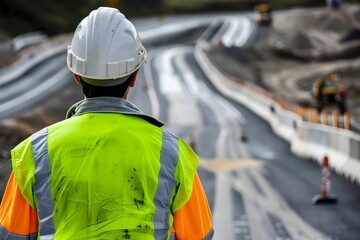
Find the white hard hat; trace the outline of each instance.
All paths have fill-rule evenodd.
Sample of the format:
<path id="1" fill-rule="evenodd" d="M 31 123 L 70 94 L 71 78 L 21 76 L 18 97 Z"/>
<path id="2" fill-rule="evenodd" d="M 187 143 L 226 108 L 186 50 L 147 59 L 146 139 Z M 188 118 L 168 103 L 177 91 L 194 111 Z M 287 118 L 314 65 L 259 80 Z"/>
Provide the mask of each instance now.
<path id="1" fill-rule="evenodd" d="M 96 10 L 92 11 L 89 16 L 83 19 L 78 26 L 75 32 L 70 46 L 68 46 L 67 57 L 67 64 L 70 70 L 74 73 L 81 76 L 87 82 L 94 85 L 103 86 L 110 86 L 120 84 L 126 80 L 128 76 L 137 70 L 145 62 L 146 56 L 146 50 L 142 44 L 135 28 L 131 22 L 118 10 L 114 8 L 105 7 L 101 7 Z"/>

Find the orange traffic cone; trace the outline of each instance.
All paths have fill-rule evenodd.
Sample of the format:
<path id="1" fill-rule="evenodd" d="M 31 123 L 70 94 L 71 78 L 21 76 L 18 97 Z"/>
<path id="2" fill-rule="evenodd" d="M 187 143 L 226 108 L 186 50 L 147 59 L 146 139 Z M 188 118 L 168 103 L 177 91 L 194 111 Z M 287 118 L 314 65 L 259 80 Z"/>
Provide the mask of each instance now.
<path id="1" fill-rule="evenodd" d="M 337 203 L 337 198 L 333 195 L 331 195 L 331 178 L 330 180 L 331 173 L 330 168 L 329 161 L 327 156 L 325 156 L 323 160 L 321 171 L 321 194 L 318 194 L 313 197 L 312 202 L 314 204 L 333 204 Z"/>

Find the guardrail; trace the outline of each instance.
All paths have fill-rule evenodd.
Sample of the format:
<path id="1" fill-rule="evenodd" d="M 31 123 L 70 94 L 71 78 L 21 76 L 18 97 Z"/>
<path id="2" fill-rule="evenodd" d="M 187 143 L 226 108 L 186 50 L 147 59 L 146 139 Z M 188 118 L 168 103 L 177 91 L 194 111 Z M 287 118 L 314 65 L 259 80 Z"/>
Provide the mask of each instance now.
<path id="1" fill-rule="evenodd" d="M 200 41 L 196 44 L 194 55 L 200 66 L 208 78 L 221 93 L 247 107 L 270 124 L 274 132 L 289 142 L 293 153 L 301 157 L 310 158 L 315 160 L 320 163 L 325 155 L 329 156 L 330 163 L 335 171 L 344 175 L 350 179 L 360 184 L 360 135 L 352 131 L 321 124 L 304 121 L 300 115 L 294 112 L 287 110 L 268 93 L 253 86 L 248 86 L 245 84 L 240 84 L 224 74 L 210 61 L 205 52 L 208 47 L 205 41 Z"/>

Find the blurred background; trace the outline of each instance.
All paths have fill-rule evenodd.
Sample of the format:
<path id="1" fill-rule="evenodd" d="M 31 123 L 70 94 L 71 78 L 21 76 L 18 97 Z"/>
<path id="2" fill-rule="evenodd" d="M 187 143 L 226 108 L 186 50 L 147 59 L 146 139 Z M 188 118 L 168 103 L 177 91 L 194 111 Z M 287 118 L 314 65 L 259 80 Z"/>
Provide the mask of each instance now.
<path id="1" fill-rule="evenodd" d="M 48 125 L 63 120 L 68 108 L 83 98 L 80 88 L 74 82 L 66 64 L 66 49 L 79 22 L 93 10 L 101 6 L 116 7 L 133 22 L 148 52 L 148 62 L 140 71 L 136 85 L 129 97 L 142 111 L 166 122 L 164 127 L 187 141 L 201 159 L 198 171 L 203 183 L 214 216 L 215 240 L 290 240 L 360 240 L 360 1 L 320 0 L 274 0 L 270 1 L 252 0 L 85 0 L 0 0 L 0 197 L 2 196 L 11 171 L 10 150 L 30 135 Z"/>
<path id="2" fill-rule="evenodd" d="M 211 0 L 123 0 L 78 0 L 74 1 L 70 0 L 57 1 L 53 0 L 38 0 L 34 1 L 18 0 L 2 0 L 0 3 L 0 27 L 3 33 L 13 37 L 23 33 L 35 31 L 41 31 L 50 35 L 73 31 L 81 19 L 88 15 L 89 11 L 97 8 L 100 6 L 108 6 L 118 8 L 130 18 L 145 16 L 163 15 L 202 12 L 235 11 L 242 11 L 253 10 L 255 5 L 266 2 L 255 0 L 250 1 L 242 0 L 225 0 L 221 1 Z M 282 9 L 302 6 L 303 7 L 320 6 L 324 5 L 324 1 L 320 0 L 274 0 L 269 2 L 274 9 Z M 355 0 L 348 2 L 359 2 Z"/>

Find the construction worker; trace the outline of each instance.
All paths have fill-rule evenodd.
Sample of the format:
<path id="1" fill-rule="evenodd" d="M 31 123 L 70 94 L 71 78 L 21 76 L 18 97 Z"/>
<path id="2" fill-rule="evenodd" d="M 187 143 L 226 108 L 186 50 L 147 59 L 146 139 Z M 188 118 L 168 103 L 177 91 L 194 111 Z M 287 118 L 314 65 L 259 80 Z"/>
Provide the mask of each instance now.
<path id="1" fill-rule="evenodd" d="M 48 240 L 99 239 L 164 240 L 168 239 L 189 240 L 212 239 L 213 234 L 211 212 L 196 170 L 199 160 L 190 147 L 181 139 L 161 128 L 163 123 L 143 113 L 134 105 L 126 100 L 130 88 L 134 86 L 138 70 L 146 58 L 146 52 L 132 23 L 125 18 L 117 9 L 100 7 L 83 20 L 76 29 L 71 44 L 68 48 L 67 63 L 77 83 L 81 85 L 86 98 L 69 109 L 66 120 L 47 127 L 34 134 L 13 149 L 11 155 L 13 169 L 5 191 L 0 209 L 0 239 L 35 239 Z"/>
<path id="2" fill-rule="evenodd" d="M 337 89 L 336 87 L 337 75 L 333 73 L 326 77 L 321 77 L 316 80 L 312 87 L 312 94 L 314 97 L 318 106 L 318 110 L 320 111 L 325 107 L 336 102 L 336 97 Z"/>
<path id="3" fill-rule="evenodd" d="M 338 107 L 341 113 L 343 114 L 347 111 L 346 100 L 347 97 L 346 88 L 343 84 L 340 84 L 338 88 L 336 99 L 337 101 Z"/>

